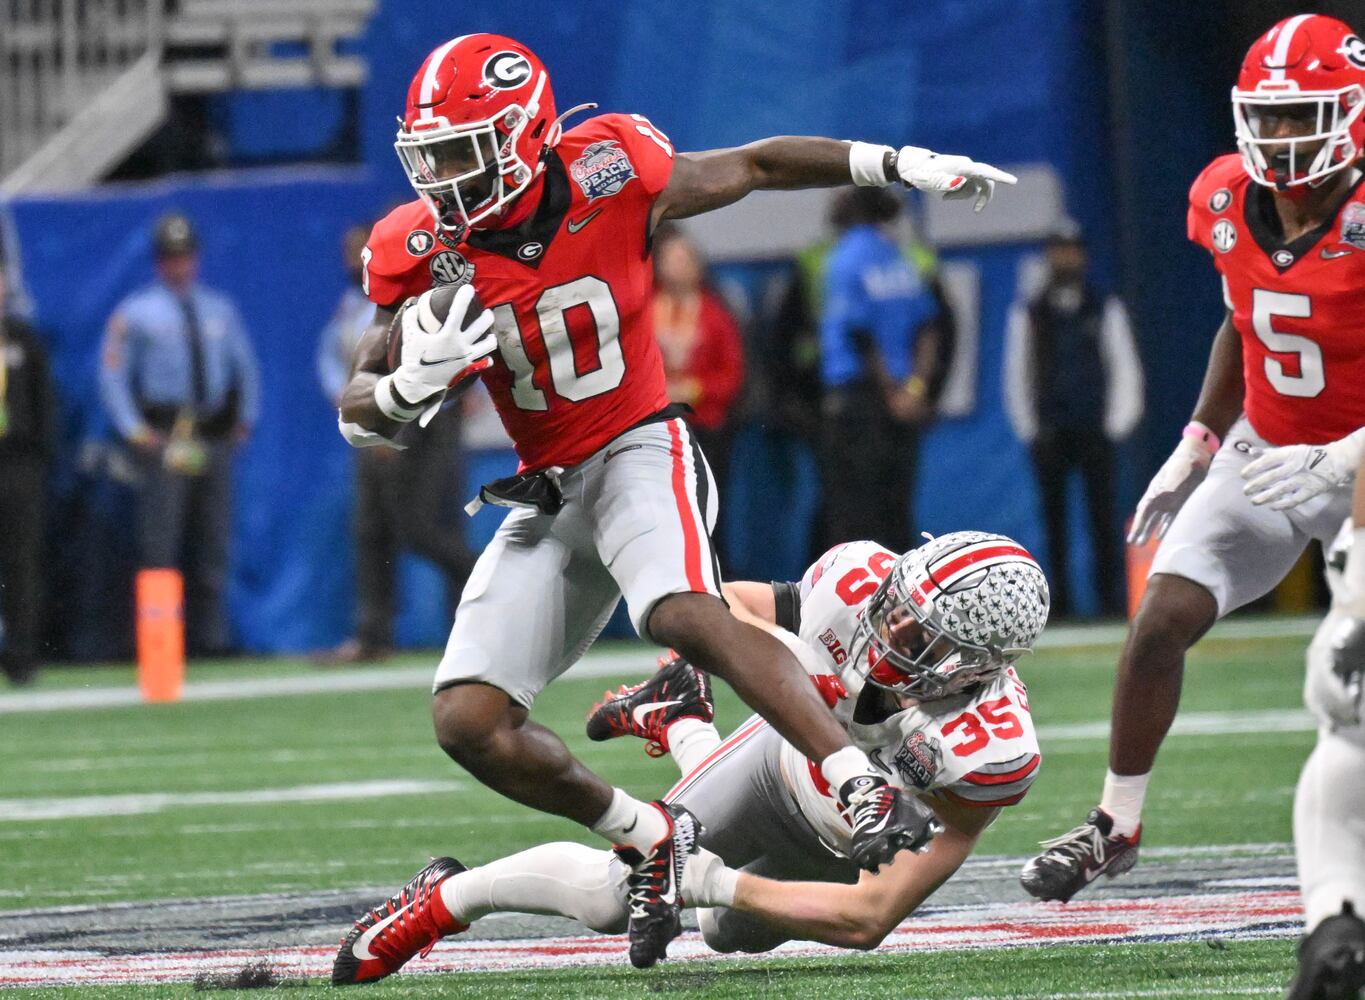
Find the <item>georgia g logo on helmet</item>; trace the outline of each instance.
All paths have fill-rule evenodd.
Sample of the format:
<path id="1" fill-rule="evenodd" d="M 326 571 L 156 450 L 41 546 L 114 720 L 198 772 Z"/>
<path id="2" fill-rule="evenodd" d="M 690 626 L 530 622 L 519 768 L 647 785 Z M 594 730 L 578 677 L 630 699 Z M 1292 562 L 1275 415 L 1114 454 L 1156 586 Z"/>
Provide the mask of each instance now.
<path id="1" fill-rule="evenodd" d="M 1359 68 L 1365 69 L 1365 41 L 1358 36 L 1352 35 L 1345 39 L 1338 50 L 1350 63 Z"/>
<path id="2" fill-rule="evenodd" d="M 528 60 L 519 52 L 503 50 L 489 57 L 484 65 L 482 74 L 484 82 L 492 87 L 500 89 L 510 89 L 518 87 L 529 79 L 532 73 L 532 68 Z"/>

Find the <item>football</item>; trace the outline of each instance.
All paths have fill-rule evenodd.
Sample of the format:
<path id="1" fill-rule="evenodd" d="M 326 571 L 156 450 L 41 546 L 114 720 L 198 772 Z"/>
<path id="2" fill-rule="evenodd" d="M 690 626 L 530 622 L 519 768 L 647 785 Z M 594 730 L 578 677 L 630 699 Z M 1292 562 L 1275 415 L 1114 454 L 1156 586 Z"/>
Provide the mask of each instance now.
<path id="1" fill-rule="evenodd" d="M 437 332 L 448 317 L 452 302 L 461 285 L 439 285 L 430 292 L 419 297 L 409 298 L 396 313 L 387 332 L 386 349 L 387 372 L 393 372 L 401 362 L 402 340 L 402 318 L 408 309 L 418 309 L 418 320 L 423 330 L 432 333 Z M 479 316 L 485 309 L 475 291 L 466 314 L 466 320 L 470 321 Z"/>

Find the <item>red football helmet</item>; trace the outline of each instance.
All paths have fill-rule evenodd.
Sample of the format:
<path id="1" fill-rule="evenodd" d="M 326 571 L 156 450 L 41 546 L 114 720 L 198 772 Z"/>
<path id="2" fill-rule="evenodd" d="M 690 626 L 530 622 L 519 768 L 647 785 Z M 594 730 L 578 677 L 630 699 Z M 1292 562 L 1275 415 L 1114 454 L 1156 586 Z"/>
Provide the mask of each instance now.
<path id="1" fill-rule="evenodd" d="M 1365 146 L 1365 43 L 1346 23 L 1323 15 L 1301 14 L 1279 22 L 1249 48 L 1232 94 L 1236 134 L 1246 170 L 1256 182 L 1284 191 L 1292 187 L 1320 184 L 1326 177 L 1355 163 Z"/>
<path id="2" fill-rule="evenodd" d="M 542 152 L 558 140 L 559 132 L 549 75 L 538 57 L 522 44 L 501 35 L 483 33 L 460 36 L 439 46 L 427 57 L 409 87 L 405 114 L 394 145 L 415 190 L 429 206 L 440 228 L 459 231 L 497 214 L 531 184 L 544 168 Z"/>

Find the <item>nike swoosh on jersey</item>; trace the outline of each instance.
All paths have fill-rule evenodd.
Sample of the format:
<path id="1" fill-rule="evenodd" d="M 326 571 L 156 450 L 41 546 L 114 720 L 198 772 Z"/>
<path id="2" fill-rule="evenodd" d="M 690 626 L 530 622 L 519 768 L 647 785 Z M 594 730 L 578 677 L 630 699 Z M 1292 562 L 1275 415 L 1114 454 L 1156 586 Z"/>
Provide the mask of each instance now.
<path id="1" fill-rule="evenodd" d="M 1326 260 L 1335 259 L 1351 254 L 1353 251 L 1349 248 L 1338 250 L 1334 250 L 1324 247 L 1320 252 L 1321 257 Z"/>
<path id="2" fill-rule="evenodd" d="M 352 947 L 353 956 L 364 961 L 376 958 L 369 950 L 369 945 L 388 925 L 401 917 L 412 906 L 410 905 L 391 914 L 371 927 L 355 941 Z"/>
<path id="3" fill-rule="evenodd" d="M 586 216 L 579 220 L 574 220 L 570 219 L 567 224 L 567 229 L 570 234 L 576 233 L 584 227 L 598 215 L 604 208 L 598 208 Z"/>
<path id="4" fill-rule="evenodd" d="M 646 726 L 645 718 L 650 712 L 673 705 L 680 704 L 680 700 L 669 701 L 650 703 L 638 706 L 632 711 L 632 716 L 636 724 L 640 726 Z"/>

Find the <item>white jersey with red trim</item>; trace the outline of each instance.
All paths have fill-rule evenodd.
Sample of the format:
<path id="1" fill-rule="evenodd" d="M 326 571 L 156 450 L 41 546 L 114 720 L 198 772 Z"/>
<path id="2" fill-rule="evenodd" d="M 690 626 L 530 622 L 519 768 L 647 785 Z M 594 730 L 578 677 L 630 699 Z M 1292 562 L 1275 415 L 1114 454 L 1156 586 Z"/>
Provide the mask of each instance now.
<path id="1" fill-rule="evenodd" d="M 854 712 L 866 681 L 848 663 L 849 651 L 854 648 L 859 617 L 897 557 L 874 542 L 862 541 L 836 546 L 810 567 L 801 582 L 800 638 L 813 648 L 820 662 L 839 677 L 848 694 L 833 709 L 853 740 L 893 784 L 920 795 L 972 806 L 1007 806 L 1021 801 L 1038 772 L 1041 756 L 1030 713 L 1026 688 L 1012 667 L 985 688 L 956 698 L 913 706 L 873 724 L 854 722 Z M 847 854 L 851 830 L 818 766 L 785 742 L 779 759 L 784 780 L 803 816 L 828 845 Z"/>

